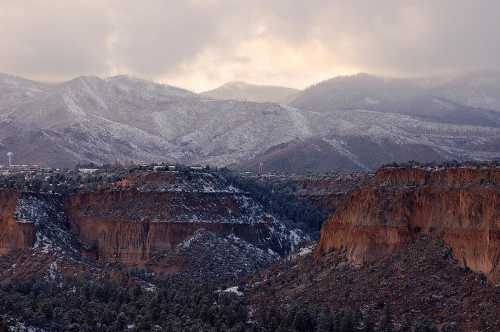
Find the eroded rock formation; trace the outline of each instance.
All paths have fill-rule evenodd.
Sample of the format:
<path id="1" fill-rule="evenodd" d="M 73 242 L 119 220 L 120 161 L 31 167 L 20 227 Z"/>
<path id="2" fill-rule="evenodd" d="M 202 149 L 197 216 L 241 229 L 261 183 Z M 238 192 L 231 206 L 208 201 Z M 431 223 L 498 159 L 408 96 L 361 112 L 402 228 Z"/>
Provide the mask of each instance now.
<path id="1" fill-rule="evenodd" d="M 260 207 L 244 195 L 224 193 L 143 192 L 128 190 L 107 192 L 78 194 L 68 197 L 66 204 L 66 212 L 72 228 L 87 249 L 87 253 L 95 256 L 98 260 L 108 262 L 120 262 L 132 265 L 141 265 L 156 254 L 166 250 L 170 250 L 191 236 L 200 228 L 222 235 L 234 234 L 246 241 L 283 253 L 289 250 L 287 240 L 281 237 L 279 223 L 271 216 L 263 212 Z"/>
<path id="2" fill-rule="evenodd" d="M 32 223 L 19 220 L 16 216 L 16 211 L 20 197 L 19 193 L 9 190 L 0 190 L 0 255 L 4 255 L 16 250 L 30 248 L 34 242 L 34 228 Z"/>
<path id="3" fill-rule="evenodd" d="M 119 180 L 106 188 L 95 190 L 80 190 L 62 195 L 58 194 L 37 194 L 12 191 L 0 191 L 0 255 L 5 255 L 17 250 L 30 249 L 47 252 L 53 251 L 62 255 L 79 255 L 98 263 L 121 263 L 129 267 L 151 267 L 152 262 L 166 270 L 180 270 L 162 261 L 162 257 L 168 257 L 168 262 L 175 262 L 170 253 L 180 253 L 179 247 L 202 230 L 218 237 L 217 243 L 240 241 L 251 245 L 253 252 L 261 252 L 268 256 L 260 261 L 266 262 L 288 253 L 303 239 L 299 231 L 290 229 L 274 216 L 266 212 L 262 205 L 240 190 L 232 186 L 222 177 L 212 173 L 146 172 L 139 171 Z"/>
<path id="4" fill-rule="evenodd" d="M 320 242 L 316 252 L 318 256 L 333 250 L 344 250 L 353 264 L 361 264 L 381 258 L 400 248 L 420 234 L 426 234 L 440 239 L 451 248 L 454 256 L 460 263 L 477 272 L 485 273 L 495 284 L 500 282 L 500 169 L 492 167 L 488 168 L 477 168 L 473 167 L 430 169 L 407 167 L 409 168 L 381 168 L 371 182 L 350 194 L 336 212 L 332 215 L 322 229 Z"/>

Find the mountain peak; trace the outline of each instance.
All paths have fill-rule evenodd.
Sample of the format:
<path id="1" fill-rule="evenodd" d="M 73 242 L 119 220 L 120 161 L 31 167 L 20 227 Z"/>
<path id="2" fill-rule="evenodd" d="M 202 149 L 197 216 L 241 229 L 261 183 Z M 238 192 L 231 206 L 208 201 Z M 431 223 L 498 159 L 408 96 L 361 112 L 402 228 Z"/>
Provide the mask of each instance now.
<path id="1" fill-rule="evenodd" d="M 255 84 L 253 84 L 242 81 L 229 81 L 231 82 L 224 83 L 220 88 L 224 87 L 229 88 L 244 88 L 252 86 L 258 86 Z"/>
<path id="2" fill-rule="evenodd" d="M 121 75 L 117 75 L 106 77 L 105 80 L 108 81 L 119 81 L 126 82 L 124 81 L 138 82 L 151 83 L 155 83 L 152 81 L 140 78 L 126 74 L 119 74 Z"/>

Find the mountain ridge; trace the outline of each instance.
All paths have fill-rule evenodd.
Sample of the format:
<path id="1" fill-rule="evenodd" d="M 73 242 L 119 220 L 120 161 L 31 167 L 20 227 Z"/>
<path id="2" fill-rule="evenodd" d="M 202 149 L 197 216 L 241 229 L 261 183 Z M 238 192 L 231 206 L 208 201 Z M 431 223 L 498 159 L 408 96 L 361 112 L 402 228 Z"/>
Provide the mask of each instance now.
<path id="1" fill-rule="evenodd" d="M 288 104 L 296 95 L 300 93 L 300 90 L 282 86 L 253 84 L 241 81 L 230 81 L 214 89 L 202 92 L 201 95 L 215 99 L 226 100 L 234 100 L 260 102 L 270 102 Z"/>
<path id="2" fill-rule="evenodd" d="M 388 77 L 362 73 L 353 75 L 339 76 L 313 84 L 302 91 L 291 103 L 294 107 L 324 111 L 329 107 L 338 108 L 352 108 L 361 106 L 368 107 L 373 106 L 379 103 L 395 102 L 418 97 L 424 95 L 431 95 L 447 99 L 471 107 L 500 111 L 500 71 L 476 71 L 444 76 L 407 78 L 401 77 Z"/>
<path id="3" fill-rule="evenodd" d="M 29 163 L 59 167 L 72 167 L 79 163 L 131 163 L 169 161 L 191 164 L 210 164 L 216 166 L 241 165 L 253 171 L 262 160 L 266 163 L 265 168 L 273 171 L 308 172 L 322 172 L 335 169 L 373 169 L 385 163 L 413 159 L 424 161 L 455 159 L 461 160 L 470 159 L 479 160 L 500 158 L 500 117 L 496 111 L 470 107 L 445 98 L 432 95 L 419 96 L 411 89 L 389 81 L 379 86 L 381 80 L 368 75 L 362 75 L 357 78 L 366 83 L 366 91 L 381 91 L 386 103 L 356 88 L 357 84 L 338 93 L 346 108 L 330 100 L 314 99 L 321 107 L 293 106 L 232 100 L 216 100 L 183 89 L 126 76 L 116 76 L 103 79 L 93 76 L 84 76 L 59 84 L 43 84 L 16 78 L 0 79 L 0 126 L 0 159 L 6 164 L 6 152 L 13 151 L 15 163 Z M 406 95 L 417 97 L 404 98 L 386 86 L 407 90 Z M 274 158 L 298 161 L 287 166 L 281 162 L 272 162 Z M 313 152 L 318 163 L 303 163 Z M 350 83 L 353 78 L 342 78 Z"/>

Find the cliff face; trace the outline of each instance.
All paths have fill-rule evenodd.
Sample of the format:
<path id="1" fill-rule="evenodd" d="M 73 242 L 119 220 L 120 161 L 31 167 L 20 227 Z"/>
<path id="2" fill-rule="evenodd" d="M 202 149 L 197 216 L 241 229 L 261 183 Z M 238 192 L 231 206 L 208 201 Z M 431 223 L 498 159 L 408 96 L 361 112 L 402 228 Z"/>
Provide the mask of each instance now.
<path id="1" fill-rule="evenodd" d="M 192 267 L 201 267 L 204 260 L 210 261 L 204 251 L 211 252 L 216 246 L 222 262 L 226 256 L 233 264 L 228 264 L 227 274 L 232 275 L 233 271 L 242 271 L 253 264 L 266 264 L 289 252 L 304 239 L 300 231 L 290 229 L 274 216 L 266 212 L 261 204 L 237 188 L 233 187 L 224 177 L 216 173 L 204 172 L 163 172 L 137 171 L 97 190 L 84 188 L 76 192 L 64 194 L 50 194 L 20 193 L 12 191 L 0 191 L 0 256 L 25 249 L 33 249 L 35 253 L 49 254 L 55 257 L 71 256 L 78 259 L 84 257 L 91 262 L 108 263 L 121 263 L 125 266 L 147 268 L 156 272 L 183 271 L 183 262 Z M 204 258 L 196 260 L 187 258 L 193 252 L 201 253 Z M 245 262 L 245 269 L 241 269 L 236 262 Z M 204 243 L 205 239 L 214 243 Z"/>
<path id="2" fill-rule="evenodd" d="M 457 188 L 474 185 L 500 185 L 500 169 L 493 167 L 476 168 L 472 167 L 456 167 L 432 169 L 416 168 L 409 168 L 388 167 L 379 169 L 375 175 L 375 183 L 381 185 L 407 186 L 418 185 L 440 185 Z"/>
<path id="3" fill-rule="evenodd" d="M 68 197 L 66 201 L 66 213 L 72 229 L 78 235 L 88 254 L 103 262 L 120 262 L 130 265 L 142 265 L 153 256 L 172 249 L 187 239 L 201 228 L 224 236 L 232 234 L 244 240 L 282 253 L 287 250 L 286 245 L 278 235 L 276 221 L 273 217 L 258 211 L 259 207 L 244 195 L 225 193 L 211 194 L 207 193 L 141 192 L 129 190 L 79 194 Z"/>
<path id="4" fill-rule="evenodd" d="M 454 257 L 462 264 L 475 271 L 485 273 L 493 282 L 500 282 L 500 184 L 500 168 L 451 168 L 432 170 L 413 168 L 384 168 L 379 170 L 371 182 L 349 195 L 341 206 L 329 219 L 322 229 L 317 256 L 333 250 L 345 250 L 352 263 L 360 264 L 381 258 L 406 245 L 420 234 L 425 234 L 441 239 L 452 249 Z"/>
<path id="5" fill-rule="evenodd" d="M 50 252 L 58 256 L 78 256 L 79 247 L 77 239 L 69 232 L 68 225 L 63 209 L 63 200 L 61 196 L 57 194 L 37 193 L 19 192 L 11 190 L 0 190 L 0 256 L 27 249 L 35 249 L 35 251 L 46 254 Z"/>
<path id="6" fill-rule="evenodd" d="M 24 222 L 16 217 L 16 212 L 20 196 L 18 192 L 7 190 L 0 190 L 0 255 L 4 255 L 16 250 L 30 248 L 34 242 L 34 228 L 32 223 Z"/>
<path id="7" fill-rule="evenodd" d="M 215 242 L 238 240 L 251 246 L 254 253 L 264 250 L 268 258 L 289 253 L 301 238 L 300 234 L 288 228 L 275 217 L 267 213 L 261 204 L 228 183 L 224 177 L 206 172 L 187 173 L 179 172 L 135 172 L 115 183 L 110 189 L 91 192 L 82 192 L 70 195 L 65 199 L 65 212 L 72 231 L 80 240 L 84 254 L 102 263 L 119 262 L 131 266 L 147 266 L 152 268 L 162 266 L 167 270 L 177 269 L 158 258 L 167 255 L 169 263 L 183 260 L 172 258 L 173 253 L 181 253 L 180 248 L 202 230 L 219 238 Z"/>

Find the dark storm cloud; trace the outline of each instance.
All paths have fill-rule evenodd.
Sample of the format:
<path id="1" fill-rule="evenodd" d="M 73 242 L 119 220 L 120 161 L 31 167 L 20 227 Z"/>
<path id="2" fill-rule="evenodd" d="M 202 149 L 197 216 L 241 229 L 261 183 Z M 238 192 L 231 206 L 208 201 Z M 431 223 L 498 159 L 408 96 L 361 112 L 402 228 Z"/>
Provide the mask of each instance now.
<path id="1" fill-rule="evenodd" d="M 15 1 L 1 0 L 0 5 L 0 71 L 12 73 L 37 79 L 60 80 L 84 74 L 108 75 L 126 73 L 201 89 L 229 80 L 244 80 L 300 86 L 341 73 L 360 71 L 397 75 L 419 75 L 484 68 L 500 69 L 500 2 L 483 0 L 402 1 L 390 0 L 379 1 L 271 0 L 238 1 L 234 0 L 151 0 L 147 1 L 91 0 L 84 1 L 22 0 Z"/>

